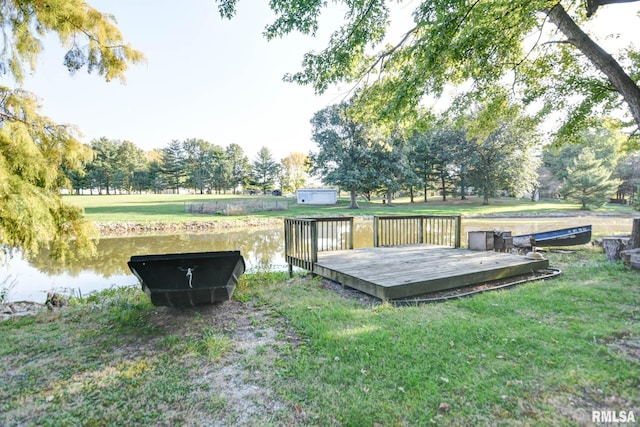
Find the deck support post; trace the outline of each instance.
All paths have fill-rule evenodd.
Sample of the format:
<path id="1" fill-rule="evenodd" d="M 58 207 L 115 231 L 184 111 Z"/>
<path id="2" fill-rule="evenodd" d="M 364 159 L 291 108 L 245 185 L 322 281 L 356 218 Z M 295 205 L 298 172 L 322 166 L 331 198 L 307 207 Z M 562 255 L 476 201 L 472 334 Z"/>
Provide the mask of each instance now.
<path id="1" fill-rule="evenodd" d="M 640 218 L 634 218 L 633 220 L 631 238 L 629 244 L 629 249 L 633 249 L 640 248 Z"/>

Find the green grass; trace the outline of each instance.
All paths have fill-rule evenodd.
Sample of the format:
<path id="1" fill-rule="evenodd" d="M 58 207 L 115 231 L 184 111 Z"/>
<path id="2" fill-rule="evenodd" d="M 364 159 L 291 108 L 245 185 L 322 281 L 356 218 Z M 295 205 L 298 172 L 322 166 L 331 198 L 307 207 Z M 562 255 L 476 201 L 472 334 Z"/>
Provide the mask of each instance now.
<path id="1" fill-rule="evenodd" d="M 203 309 L 167 312 L 160 323 L 161 312 L 136 288 L 110 289 L 61 310 L 0 323 L 0 425 L 179 425 L 215 420 L 231 425 L 453 425 L 577 425 L 590 423 L 591 410 L 640 411 L 640 362 L 637 351 L 640 340 L 640 275 L 618 263 L 610 263 L 595 249 L 582 249 L 574 253 L 549 255 L 551 264 L 564 272 L 557 278 L 443 303 L 397 308 L 387 304 L 365 304 L 324 287 L 321 281 L 300 276 L 289 281 L 285 273 L 266 272 L 243 276 L 235 298 L 251 314 L 216 321 Z M 241 370 L 241 379 L 257 390 L 270 390 L 267 399 L 252 395 L 232 396 L 237 381 L 227 375 L 216 381 L 203 379 L 233 367 Z M 254 334 L 250 341 L 264 340 L 269 327 L 276 331 L 273 339 L 259 342 L 252 353 L 233 341 L 241 327 Z M 262 413 L 249 413 L 239 404 L 264 404 Z M 232 307 L 225 304 L 219 314 Z"/>
<path id="2" fill-rule="evenodd" d="M 339 199 L 338 204 L 326 206 L 297 205 L 294 199 L 289 198 L 289 211 L 280 211 L 255 213 L 250 216 L 261 218 L 292 216 L 331 215 L 355 215 L 416 214 L 448 215 L 452 214 L 475 215 L 541 214 L 555 212 L 580 213 L 579 205 L 556 200 L 547 200 L 536 202 L 524 199 L 506 198 L 491 199 L 489 206 L 483 206 L 481 198 L 473 197 L 463 201 L 451 198 L 446 202 L 432 197 L 426 204 L 416 197 L 416 203 L 411 204 L 408 198 L 397 198 L 392 206 L 386 205 L 379 199 L 368 202 L 359 198 L 360 210 L 349 209 L 349 200 L 343 197 Z M 65 201 L 84 208 L 87 219 L 98 222 L 187 222 L 191 221 L 244 220 L 248 216 L 235 216 L 227 217 L 184 213 L 184 204 L 190 202 L 260 200 L 261 196 L 203 195 L 95 195 L 65 196 Z M 632 214 L 632 207 L 619 205 L 606 205 L 597 212 Z M 266 197 L 267 200 L 275 200 L 275 197 Z"/>
<path id="3" fill-rule="evenodd" d="M 293 354 L 279 363 L 280 393 L 300 407 L 315 425 L 428 425 L 432 423 L 458 425 L 571 425 L 579 421 L 579 412 L 595 409 L 637 410 L 640 406 L 640 366 L 637 353 L 625 353 L 622 337 L 636 343 L 640 337 L 640 283 L 638 272 L 624 270 L 620 264 L 607 263 L 602 256 L 586 252 L 568 255 L 552 255 L 552 264 L 567 270 L 560 278 L 446 303 L 397 309 L 389 305 L 366 307 L 327 291 L 313 281 L 255 290 L 256 294 L 280 312 L 303 338 L 303 345 Z M 449 412 L 438 411 L 441 404 L 449 405 Z"/>

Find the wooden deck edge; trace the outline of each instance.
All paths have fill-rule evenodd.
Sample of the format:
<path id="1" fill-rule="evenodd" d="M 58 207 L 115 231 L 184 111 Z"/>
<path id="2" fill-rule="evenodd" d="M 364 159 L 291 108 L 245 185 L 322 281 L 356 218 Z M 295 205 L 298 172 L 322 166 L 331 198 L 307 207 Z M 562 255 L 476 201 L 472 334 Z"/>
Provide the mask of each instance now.
<path id="1" fill-rule="evenodd" d="M 316 264 L 314 267 L 313 273 L 346 286 L 356 289 L 367 294 L 384 300 L 388 299 L 385 295 L 385 288 L 379 285 L 353 276 L 333 270 L 331 270 Z"/>
<path id="2" fill-rule="evenodd" d="M 418 282 L 409 284 L 405 286 L 398 286 L 385 288 L 385 299 L 392 299 L 407 298 L 422 294 L 484 283 L 492 281 L 520 275 L 547 268 L 549 264 L 548 260 L 538 260 L 523 264 L 504 267 L 478 272 L 464 274 L 444 278 L 428 280 L 424 282 Z"/>
<path id="3" fill-rule="evenodd" d="M 534 260 L 525 263 L 483 271 L 436 279 L 429 279 L 422 282 L 416 282 L 404 285 L 398 285 L 389 287 L 368 281 L 314 264 L 313 273 L 342 284 L 383 300 L 389 300 L 412 297 L 423 294 L 488 282 L 529 273 L 549 267 L 549 260 Z"/>

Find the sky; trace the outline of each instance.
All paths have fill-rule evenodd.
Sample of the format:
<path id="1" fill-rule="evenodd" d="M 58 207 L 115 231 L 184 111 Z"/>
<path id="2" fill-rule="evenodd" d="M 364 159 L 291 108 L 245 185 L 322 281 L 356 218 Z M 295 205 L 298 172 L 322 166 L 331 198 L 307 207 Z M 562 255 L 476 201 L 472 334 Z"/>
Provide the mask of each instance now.
<path id="1" fill-rule="evenodd" d="M 312 88 L 281 81 L 285 73 L 298 71 L 304 52 L 324 48 L 331 29 L 325 24 L 316 38 L 295 34 L 268 42 L 262 36 L 263 28 L 273 20 L 266 1 L 239 0 L 237 16 L 230 21 L 220 18 L 215 0 L 189 0 L 181 2 L 165 0 L 89 0 L 90 4 L 100 11 L 113 14 L 126 41 L 146 55 L 146 63 L 131 66 L 126 75 L 126 85 L 116 81 L 108 83 L 99 76 L 81 69 L 72 77 L 62 63 L 65 51 L 53 35 L 47 39 L 35 73 L 26 79 L 23 87 L 39 96 L 43 113 L 58 123 L 77 125 L 83 135 L 81 140 L 86 143 L 101 137 L 117 140 L 128 140 L 144 150 L 164 148 L 173 140 L 199 138 L 224 147 L 232 143 L 239 144 L 252 161 L 262 146 L 267 146 L 278 160 L 295 151 L 307 153 L 316 147 L 312 141 L 310 120 L 316 111 L 344 100 L 349 88 L 332 88 L 322 96 L 315 95 Z M 624 32 L 635 39 L 640 32 L 636 13 L 640 8 L 640 2 L 601 7 L 591 23 L 604 32 Z M 341 17 L 334 13 L 323 18 L 325 23 L 335 22 Z M 415 6 L 414 2 L 408 2 L 407 10 Z M 609 38 L 607 43 L 614 43 L 616 38 Z"/>

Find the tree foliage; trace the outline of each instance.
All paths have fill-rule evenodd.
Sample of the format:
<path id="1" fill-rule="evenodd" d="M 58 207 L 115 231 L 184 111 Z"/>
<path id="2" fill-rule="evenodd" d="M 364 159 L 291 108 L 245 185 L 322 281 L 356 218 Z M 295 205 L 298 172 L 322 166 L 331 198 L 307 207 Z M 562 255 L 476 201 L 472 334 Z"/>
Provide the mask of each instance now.
<path id="1" fill-rule="evenodd" d="M 19 89 L 0 84 L 0 223 L 0 243 L 11 248 L 19 248 L 28 254 L 43 247 L 49 248 L 53 257 L 62 258 L 73 253 L 80 254 L 92 250 L 92 227 L 84 221 L 80 210 L 64 204 L 59 194 L 60 188 L 71 186 L 66 174 L 71 174 L 90 158 L 90 151 L 77 140 L 75 130 L 69 126 L 58 125 L 39 113 L 39 106 L 35 96 Z M 68 49 L 63 62 L 72 73 L 84 67 L 90 72 L 96 72 L 107 80 L 118 79 L 123 80 L 128 65 L 143 60 L 143 55 L 125 43 L 111 16 L 101 13 L 81 0 L 3 0 L 0 4 L 0 23 L 3 45 L 0 55 L 0 74 L 17 84 L 21 84 L 26 71 L 34 71 L 38 57 L 42 52 L 42 39 L 49 33 L 57 34 L 60 43 Z"/>
<path id="2" fill-rule="evenodd" d="M 70 72 L 75 72 L 82 68 L 86 68 L 88 72 L 95 72 L 109 81 L 115 78 L 123 81 L 129 64 L 141 62 L 144 58 L 142 54 L 127 44 L 115 24 L 115 17 L 98 11 L 83 0 L 3 0 L 0 5 L 0 25 L 3 30 L 3 44 L 4 48 L 0 57 L 0 69 L 5 73 L 9 73 L 20 83 L 23 79 L 26 67 L 28 71 L 35 71 L 37 58 L 43 51 L 42 40 L 49 33 L 56 34 L 67 51 L 64 57 L 64 63 Z"/>
<path id="3" fill-rule="evenodd" d="M 538 99 L 544 101 L 546 112 L 566 107 L 568 129 L 578 129 L 576 124 L 591 114 L 618 108 L 624 102 L 636 125 L 640 127 L 640 90 L 636 84 L 640 62 L 638 52 L 631 48 L 613 55 L 601 49 L 583 29 L 587 18 L 582 0 L 549 1 L 545 0 L 515 1 L 510 0 L 474 1 L 445 0 L 416 2 L 410 20 L 398 35 L 397 27 L 390 31 L 391 23 L 408 7 L 395 6 L 392 0 L 352 1 L 304 1 L 272 0 L 268 3 L 275 14 L 275 20 L 265 28 L 266 38 L 280 37 L 293 32 L 316 34 L 324 8 L 337 7 L 344 11 L 344 20 L 335 28 L 325 50 L 304 54 L 301 71 L 284 76 L 287 81 L 311 85 L 320 93 L 336 82 L 346 82 L 362 88 L 360 101 L 372 105 L 368 110 L 398 118 L 415 109 L 427 97 L 439 97 L 447 86 L 471 82 L 469 94 L 480 94 L 497 83 L 510 80 L 513 88 L 528 102 Z M 222 17 L 233 17 L 237 0 L 217 0 Z"/>
<path id="4" fill-rule="evenodd" d="M 612 172 L 600 161 L 595 156 L 591 149 L 585 148 L 573 161 L 568 168 L 567 178 L 565 178 L 561 192 L 565 198 L 581 204 L 582 209 L 595 208 L 603 206 L 615 192 L 620 182 L 611 178 Z"/>
<path id="5" fill-rule="evenodd" d="M 268 147 L 264 146 L 259 149 L 259 150 L 253 163 L 252 172 L 252 183 L 262 190 L 263 194 L 267 194 L 267 191 L 274 188 L 274 184 L 280 172 L 280 166 L 278 162 L 276 162 L 271 151 Z"/>
<path id="6" fill-rule="evenodd" d="M 372 189 L 372 173 L 371 142 L 368 137 L 369 130 L 367 126 L 354 120 L 349 114 L 348 104 L 344 103 L 326 107 L 322 110 L 315 113 L 311 121 L 312 127 L 312 138 L 319 150 L 310 154 L 312 173 L 321 177 L 325 184 L 334 185 L 350 193 L 350 207 L 354 209 L 358 208 L 356 196 L 360 192 L 366 192 Z"/>
<path id="7" fill-rule="evenodd" d="M 45 246 L 49 246 L 54 257 L 65 258 L 73 246 L 78 252 L 91 251 L 92 227 L 82 220 L 82 212 L 77 208 L 63 204 L 59 195 L 59 188 L 70 184 L 63 170 L 77 170 L 83 161 L 90 159 L 90 151 L 77 140 L 73 128 L 60 126 L 38 114 L 38 106 L 34 97 L 28 93 L 0 88 L 0 103 L 5 118 L 0 129 L 0 243 L 11 248 L 21 248 L 27 253 L 34 252 Z"/>
<path id="8" fill-rule="evenodd" d="M 310 167 L 310 159 L 306 154 L 299 152 L 293 152 L 281 160 L 283 179 L 282 191 L 296 192 L 296 190 L 305 186 L 308 178 L 308 174 Z"/>
<path id="9" fill-rule="evenodd" d="M 225 149 L 227 159 L 230 165 L 228 165 L 230 176 L 229 184 L 235 195 L 235 193 L 239 187 L 244 187 L 248 183 L 251 167 L 248 157 L 244 153 L 243 149 L 237 144 L 231 144 Z"/>

